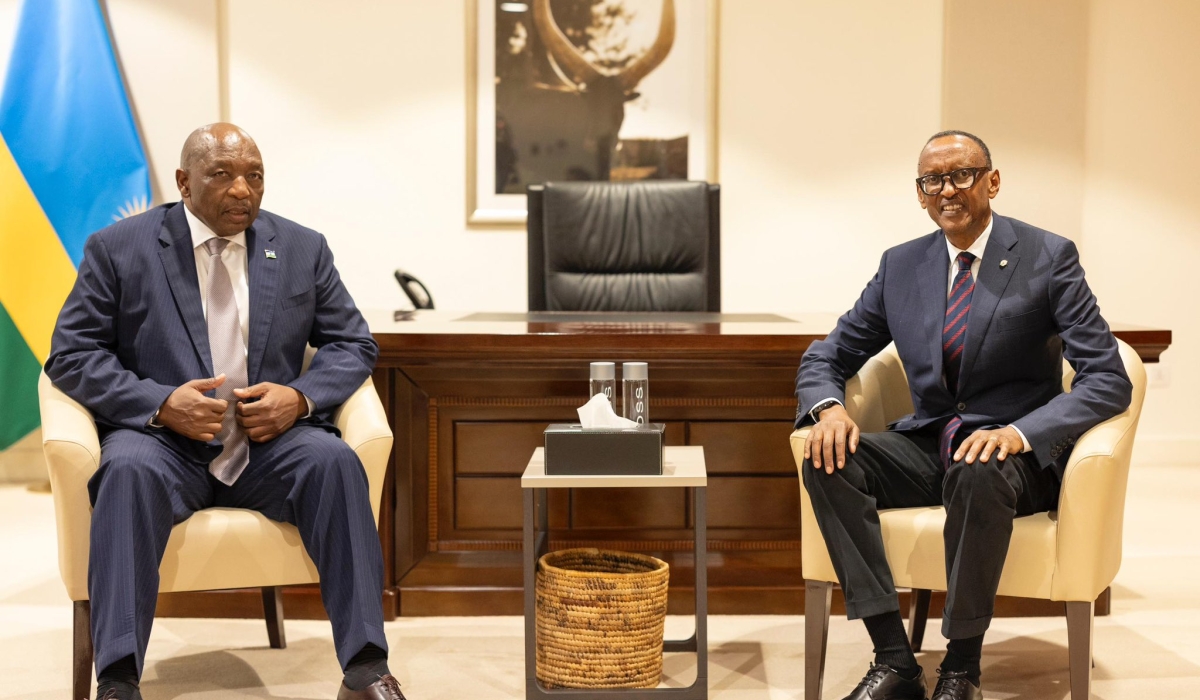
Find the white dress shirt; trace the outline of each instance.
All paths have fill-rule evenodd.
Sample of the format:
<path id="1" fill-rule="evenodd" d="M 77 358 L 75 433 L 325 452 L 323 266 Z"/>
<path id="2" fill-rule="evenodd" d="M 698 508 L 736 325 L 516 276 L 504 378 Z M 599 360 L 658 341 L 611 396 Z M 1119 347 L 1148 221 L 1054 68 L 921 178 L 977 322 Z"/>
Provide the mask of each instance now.
<path id="1" fill-rule="evenodd" d="M 244 346 L 248 353 L 249 337 L 249 296 L 246 236 L 244 231 L 225 238 L 230 241 L 221 254 L 221 259 L 226 266 L 232 283 Z M 181 202 L 190 229 L 196 264 L 202 308 L 207 321 L 207 284 L 210 256 L 204 242 L 217 236 L 208 226 L 192 213 L 188 207 Z M 304 396 L 309 411 L 304 417 L 311 416 L 315 406 L 312 400 Z"/>
<path id="2" fill-rule="evenodd" d="M 989 221 L 984 230 L 968 248 L 964 250 L 956 248 L 947 237 L 946 242 L 949 257 L 947 291 L 948 298 L 953 288 L 954 280 L 958 273 L 958 266 L 957 257 L 964 252 L 970 253 L 976 257 L 971 266 L 972 279 L 976 281 L 989 237 L 993 227 L 994 218 L 989 215 Z M 1023 446 L 1022 452 L 1028 452 L 1032 449 L 1024 434 L 1014 425 L 1010 425 L 1021 438 Z M 816 403 L 813 410 L 827 401 L 834 400 L 840 405 L 843 404 L 835 398 L 830 397 Z M 815 421 L 819 421 L 819 417 L 810 412 L 810 417 Z"/>
<path id="3" fill-rule="evenodd" d="M 246 239 L 244 231 L 225 238 L 229 243 L 220 255 L 221 259 L 226 266 L 233 286 L 234 297 L 239 319 L 244 348 L 248 348 L 249 340 L 249 296 Z M 210 261 L 210 257 L 205 242 L 218 236 L 182 203 L 190 230 L 194 250 L 201 302 L 204 315 L 207 321 L 207 284 Z"/>
<path id="4" fill-rule="evenodd" d="M 984 230 L 966 250 L 957 249 L 946 237 L 946 243 L 949 255 L 949 270 L 947 292 L 947 299 L 952 291 L 954 280 L 958 273 L 958 267 L 957 258 L 960 253 L 966 252 L 976 256 L 971 266 L 972 279 L 976 281 L 987 243 L 993 226 L 993 221 L 989 216 L 989 221 Z"/>

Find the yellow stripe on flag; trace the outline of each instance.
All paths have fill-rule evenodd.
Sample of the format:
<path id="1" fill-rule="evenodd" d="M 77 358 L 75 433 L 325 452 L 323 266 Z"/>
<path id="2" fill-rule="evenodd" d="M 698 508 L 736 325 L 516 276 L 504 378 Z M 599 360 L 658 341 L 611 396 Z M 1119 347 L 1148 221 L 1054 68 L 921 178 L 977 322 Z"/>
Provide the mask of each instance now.
<path id="1" fill-rule="evenodd" d="M 39 362 L 44 363 L 48 356 L 54 327 L 60 310 L 74 283 L 76 270 L 56 233 L 22 174 L 2 136 L 0 136 L 0 301 Z"/>

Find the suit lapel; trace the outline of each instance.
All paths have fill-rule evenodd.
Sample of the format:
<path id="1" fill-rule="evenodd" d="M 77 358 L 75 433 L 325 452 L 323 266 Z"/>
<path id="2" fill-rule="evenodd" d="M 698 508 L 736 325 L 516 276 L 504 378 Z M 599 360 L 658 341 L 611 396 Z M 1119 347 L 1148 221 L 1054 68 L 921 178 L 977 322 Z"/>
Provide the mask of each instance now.
<path id="1" fill-rule="evenodd" d="M 191 243 L 191 235 L 184 212 L 184 204 L 181 202 L 167 210 L 159 240 L 162 246 L 159 252 L 168 283 L 194 349 L 207 375 L 213 376 L 212 363 L 207 328 L 201 301 L 194 249 Z"/>
<path id="2" fill-rule="evenodd" d="M 961 389 L 966 384 L 995 311 L 1018 264 L 1020 257 L 1012 249 L 1018 241 L 1009 221 L 993 213 L 994 225 L 983 255 L 971 301 L 962 361 L 958 384 Z"/>
<path id="3" fill-rule="evenodd" d="M 943 387 L 945 386 L 943 373 L 942 329 L 946 310 L 949 258 L 944 236 L 936 235 L 924 261 L 917 270 L 922 300 L 921 308 L 926 310 L 924 318 L 924 332 L 929 341 L 933 372 Z"/>
<path id="4" fill-rule="evenodd" d="M 285 253 L 280 248 L 280 241 L 276 237 L 273 227 L 260 219 L 260 223 L 246 231 L 249 293 L 249 314 L 248 379 L 251 385 L 258 383 L 262 361 L 270 331 L 278 292 L 280 269 Z M 268 257 L 267 250 L 272 256 Z"/>

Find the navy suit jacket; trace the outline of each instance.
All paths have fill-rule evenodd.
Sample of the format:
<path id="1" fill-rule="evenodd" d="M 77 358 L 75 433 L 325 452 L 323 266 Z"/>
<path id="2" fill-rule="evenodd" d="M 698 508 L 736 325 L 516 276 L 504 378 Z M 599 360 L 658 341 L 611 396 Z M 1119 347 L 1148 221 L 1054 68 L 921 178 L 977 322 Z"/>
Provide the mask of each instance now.
<path id="1" fill-rule="evenodd" d="M 100 230 L 89 237 L 74 286 L 58 318 L 45 371 L 56 387 L 92 411 L 101 429 L 124 428 L 143 431 L 159 407 L 177 387 L 191 380 L 214 376 L 191 236 L 182 203 L 163 205 Z M 334 430 L 328 418 L 371 374 L 379 349 L 335 269 L 331 252 L 322 234 L 262 210 L 246 234 L 249 295 L 248 383 L 272 382 L 297 388 L 315 404 L 313 414 L 305 421 Z M 308 344 L 318 349 L 306 374 L 300 376 L 304 354 Z"/>
<path id="2" fill-rule="evenodd" d="M 840 318 L 834 331 L 824 340 L 813 343 L 802 359 L 796 382 L 798 401 L 797 428 L 812 421 L 808 414 L 817 402 L 830 397 L 844 400 L 845 381 L 893 340 L 906 372 L 915 412 L 892 423 L 889 430 L 915 431 L 958 414 L 963 420 L 962 437 L 978 429 L 1015 425 L 1026 437 L 1039 464 L 1061 474 L 1076 439 L 1089 428 L 1127 409 L 1133 393 L 1113 336 L 1084 277 L 1076 246 L 1070 240 L 1010 218 L 993 214 L 993 228 L 980 264 L 970 310 L 957 393 L 950 393 L 943 375 L 942 329 L 946 307 L 950 260 L 944 235 L 941 230 L 885 251 L 877 272 L 853 308 Z M 1064 355 L 1076 372 L 1070 393 L 1062 391 L 1062 362 Z"/>

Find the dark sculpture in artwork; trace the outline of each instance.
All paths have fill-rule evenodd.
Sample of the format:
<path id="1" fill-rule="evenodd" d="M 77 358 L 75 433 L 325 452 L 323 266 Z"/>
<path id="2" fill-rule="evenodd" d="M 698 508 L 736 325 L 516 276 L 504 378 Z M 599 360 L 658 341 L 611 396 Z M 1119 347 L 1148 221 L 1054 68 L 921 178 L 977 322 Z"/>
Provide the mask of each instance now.
<path id="1" fill-rule="evenodd" d="M 602 0 L 568 0 L 575 5 L 558 4 L 562 18 L 557 18 L 549 0 L 533 0 L 529 12 L 514 21 L 497 21 L 497 192 L 523 192 L 526 184 L 554 180 L 583 180 L 640 179 L 644 177 L 686 177 L 686 137 L 660 141 L 640 140 L 631 151 L 634 161 L 614 163 L 622 147 L 618 136 L 625 118 L 626 103 L 639 97 L 638 84 L 664 61 L 674 45 L 676 29 L 674 0 L 663 0 L 657 35 L 652 45 L 638 57 L 622 51 L 627 41 L 619 38 L 602 63 L 587 56 L 588 41 L 601 33 L 614 31 L 614 16 L 627 22 L 631 15 L 621 4 Z M 619 167 L 644 165 L 649 152 L 662 167 Z M 561 25 L 561 19 L 572 21 L 566 33 Z M 679 169 L 681 147 L 683 172 L 666 172 Z M 601 3 L 601 12 L 592 12 Z"/>

